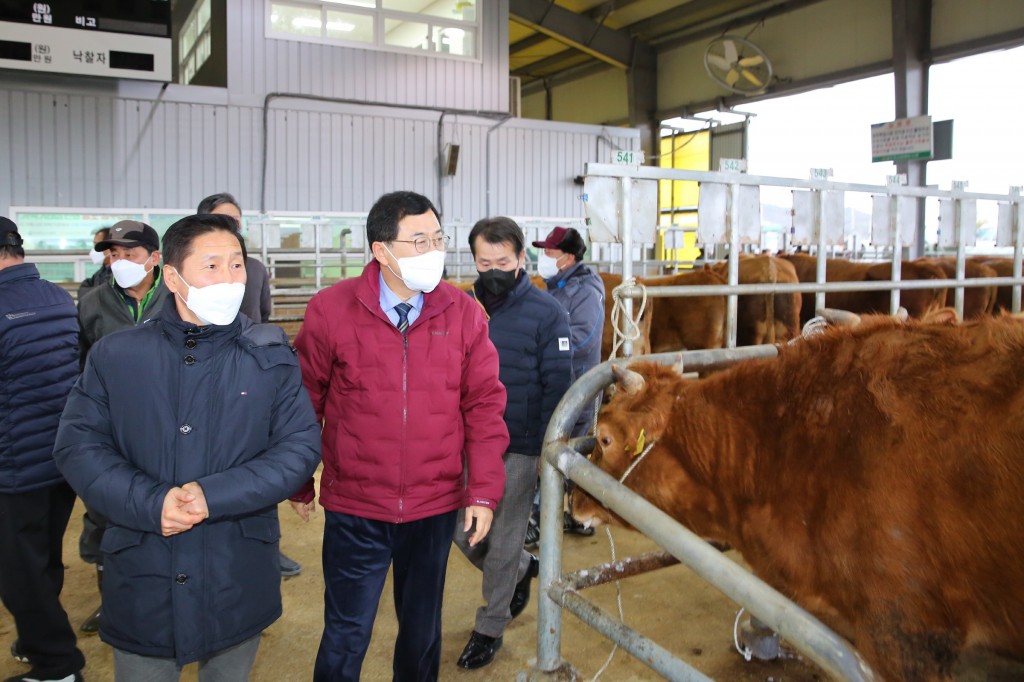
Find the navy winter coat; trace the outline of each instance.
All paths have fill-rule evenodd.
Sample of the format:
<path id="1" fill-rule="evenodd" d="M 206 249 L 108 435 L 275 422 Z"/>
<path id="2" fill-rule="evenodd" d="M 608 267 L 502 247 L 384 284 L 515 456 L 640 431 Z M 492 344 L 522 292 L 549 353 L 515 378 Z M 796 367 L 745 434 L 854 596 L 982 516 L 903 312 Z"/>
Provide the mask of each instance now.
<path id="1" fill-rule="evenodd" d="M 534 286 L 528 277 L 521 275 L 501 306 L 489 314 L 489 336 L 499 355 L 499 379 L 506 389 L 507 399 L 504 418 L 510 437 L 509 451 L 524 455 L 539 456 L 543 443 L 543 438 L 554 409 L 571 383 L 572 375 L 568 314 L 557 301 Z M 477 280 L 471 293 L 479 300 L 483 300 L 481 285 Z"/>
<path id="2" fill-rule="evenodd" d="M 0 269 L 0 493 L 22 493 L 56 484 L 63 480 L 52 458 L 53 445 L 61 412 L 78 374 L 78 332 L 77 311 L 70 295 L 57 285 L 41 279 L 35 265 L 23 263 Z"/>
<path id="3" fill-rule="evenodd" d="M 278 503 L 299 489 L 316 469 L 320 455 L 320 429 L 302 382 L 297 358 L 280 327 L 255 324 L 240 314 L 231 325 L 196 327 L 179 319 L 174 299 L 169 297 L 154 318 L 137 327 L 105 336 L 93 346 L 61 420 L 54 455 L 63 474 L 87 505 L 110 520 L 101 545 L 104 556 L 102 639 L 117 648 L 145 656 L 173 658 L 180 664 L 200 660 L 258 634 L 281 615 Z M 183 533 L 163 538 L 160 527 L 162 505 L 170 487 L 198 481 L 208 502 L 210 517 Z"/>

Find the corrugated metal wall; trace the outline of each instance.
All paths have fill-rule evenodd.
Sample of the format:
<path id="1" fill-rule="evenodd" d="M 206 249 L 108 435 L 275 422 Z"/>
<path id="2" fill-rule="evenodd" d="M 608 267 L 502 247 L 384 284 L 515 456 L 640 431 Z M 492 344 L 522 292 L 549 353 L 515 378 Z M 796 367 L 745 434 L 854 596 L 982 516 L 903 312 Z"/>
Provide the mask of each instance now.
<path id="1" fill-rule="evenodd" d="M 442 108 L 492 113 L 507 106 L 507 0 L 486 3 L 483 62 L 467 62 L 355 50 L 263 38 L 263 1 L 229 0 L 230 86 L 228 90 L 120 81 L 0 73 L 0 213 L 16 206 L 132 208 L 188 208 L 213 191 L 232 191 L 249 210 L 261 205 L 264 96 L 270 92 L 302 93 L 317 98 L 387 102 L 388 107 L 290 97 L 275 99 L 268 106 L 265 206 L 268 211 L 366 212 L 378 195 L 398 188 L 417 190 L 436 200 L 450 220 L 474 221 L 487 213 L 562 217 L 583 216 L 578 187 L 572 181 L 587 161 L 609 161 L 614 148 L 639 148 L 636 131 L 511 119 L 496 127 L 497 118 L 445 113 L 442 142 L 461 145 L 457 174 L 438 180 L 438 123 Z"/>
<path id="2" fill-rule="evenodd" d="M 268 155 L 265 205 L 268 211 L 365 212 L 380 194 L 399 188 L 417 190 L 439 201 L 447 217 L 469 221 L 490 213 L 566 217 L 582 215 L 578 188 L 572 181 L 587 161 L 608 161 L 614 148 L 639 148 L 636 131 L 510 119 L 496 128 L 495 121 L 465 116 L 446 116 L 441 142 L 461 145 L 457 175 L 443 178 L 438 195 L 437 112 L 358 106 L 288 100 L 287 107 L 272 103 L 268 119 Z M 227 190 L 236 194 L 248 209 L 260 207 L 264 115 L 261 108 L 52 93 L 0 87 L 0 116 L 5 122 L 0 134 L 0 212 L 10 206 L 188 208 L 210 192 Z M 488 171 L 488 132 L 491 128 L 490 167 Z"/>

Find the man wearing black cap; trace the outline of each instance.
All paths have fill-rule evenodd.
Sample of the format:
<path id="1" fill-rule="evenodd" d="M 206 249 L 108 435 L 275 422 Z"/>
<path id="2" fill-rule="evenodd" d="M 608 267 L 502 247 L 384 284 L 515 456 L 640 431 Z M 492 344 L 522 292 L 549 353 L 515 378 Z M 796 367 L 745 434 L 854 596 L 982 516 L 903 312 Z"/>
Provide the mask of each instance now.
<path id="1" fill-rule="evenodd" d="M 83 357 L 94 343 L 107 334 L 136 326 L 145 320 L 153 310 L 157 310 L 168 293 L 162 282 L 160 266 L 159 236 L 153 228 L 141 222 L 127 220 L 119 222 L 112 227 L 108 238 L 95 244 L 94 251 L 109 250 L 113 280 L 109 286 L 100 286 L 88 291 L 79 303 Z"/>
<path id="2" fill-rule="evenodd" d="M 4 682 L 80 682 L 85 658 L 76 646 L 76 637 L 59 599 L 64 576 L 62 556 L 63 537 L 76 496 L 58 470 L 52 456 L 59 418 L 78 373 L 78 329 L 73 299 L 61 288 L 40 278 L 36 265 L 24 262 L 23 242 L 13 221 L 0 216 L 0 405 L 0 541 L 0 599 L 13 616 L 18 637 L 11 645 L 12 656 L 33 666 L 30 671 L 7 678 Z"/>
<path id="3" fill-rule="evenodd" d="M 94 251 L 109 251 L 113 279 L 109 283 L 87 290 L 79 301 L 80 342 L 82 363 L 91 347 L 101 338 L 114 332 L 138 326 L 160 309 L 169 294 L 163 283 L 160 266 L 159 237 L 153 227 L 137 221 L 123 220 L 111 227 L 107 238 L 95 244 Z M 102 556 L 99 547 L 107 521 L 94 510 L 89 509 L 83 519 L 83 529 L 80 541 L 80 555 L 85 562 L 97 564 L 97 584 L 102 584 L 103 569 Z M 94 633 L 99 629 L 100 606 L 80 626 L 81 632 Z"/>

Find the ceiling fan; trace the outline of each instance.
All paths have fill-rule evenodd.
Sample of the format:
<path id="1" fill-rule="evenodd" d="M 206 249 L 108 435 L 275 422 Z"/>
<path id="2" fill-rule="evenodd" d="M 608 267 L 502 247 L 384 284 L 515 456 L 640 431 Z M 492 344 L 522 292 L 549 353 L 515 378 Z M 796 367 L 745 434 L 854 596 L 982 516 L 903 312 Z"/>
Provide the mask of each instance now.
<path id="1" fill-rule="evenodd" d="M 753 42 L 743 37 L 728 35 L 723 35 L 711 41 L 706 48 L 704 54 L 704 66 L 709 76 L 720 85 L 735 93 L 749 95 L 763 93 L 771 82 L 773 72 L 772 64 L 763 50 Z"/>

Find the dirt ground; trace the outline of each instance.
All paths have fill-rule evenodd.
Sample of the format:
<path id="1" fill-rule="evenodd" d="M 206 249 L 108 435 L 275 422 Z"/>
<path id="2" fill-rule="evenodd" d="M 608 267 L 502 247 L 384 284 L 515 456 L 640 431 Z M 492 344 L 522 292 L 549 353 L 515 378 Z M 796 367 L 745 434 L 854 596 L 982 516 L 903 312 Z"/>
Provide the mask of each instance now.
<path id="1" fill-rule="evenodd" d="M 673 566 L 621 582 L 624 620 L 713 679 L 740 682 L 809 682 L 828 679 L 819 669 L 792 654 L 774 662 L 746 662 L 733 650 L 732 631 L 737 606 L 682 566 Z M 265 631 L 251 679 L 257 682 L 309 681 L 322 627 L 323 587 L 320 557 L 323 523 L 322 510 L 306 525 L 284 504 L 282 508 L 283 551 L 304 565 L 302 574 L 283 581 L 284 613 L 280 620 Z M 455 663 L 472 630 L 475 610 L 480 602 L 480 575 L 456 549 L 450 556 L 443 617 L 444 639 L 440 679 L 460 682 L 510 680 L 530 670 L 531 659 L 535 659 L 537 635 L 536 589 L 526 610 L 505 631 L 504 646 L 491 665 L 476 671 L 461 670 Z M 82 510 L 79 502 L 65 538 L 66 582 L 62 600 L 76 628 L 97 604 L 94 569 L 80 561 L 76 550 Z M 587 680 L 591 680 L 611 652 L 612 644 L 567 612 L 563 618 L 562 656 Z M 363 680 L 373 682 L 391 680 L 391 650 L 396 632 L 393 601 L 388 583 L 382 598 L 371 644 L 363 669 Z M 603 531 L 589 538 L 566 536 L 563 567 L 568 571 L 596 565 L 611 560 L 609 543 Z M 113 680 L 111 650 L 94 635 L 79 640 L 87 661 L 85 676 L 89 682 Z M 657 674 L 620 649 L 601 679 L 613 682 L 660 679 Z M 28 670 L 8 656 L 8 643 L 16 637 L 9 613 L 0 609 L 0 678 Z M 658 548 L 638 533 L 616 529 L 614 535 L 617 558 L 632 556 Z M 587 589 L 583 594 L 611 613 L 617 612 L 614 584 Z M 1021 680 L 1024 675 L 1021 670 L 975 676 L 958 676 L 958 680 L 975 682 Z M 194 665 L 186 668 L 182 680 L 197 680 Z"/>

